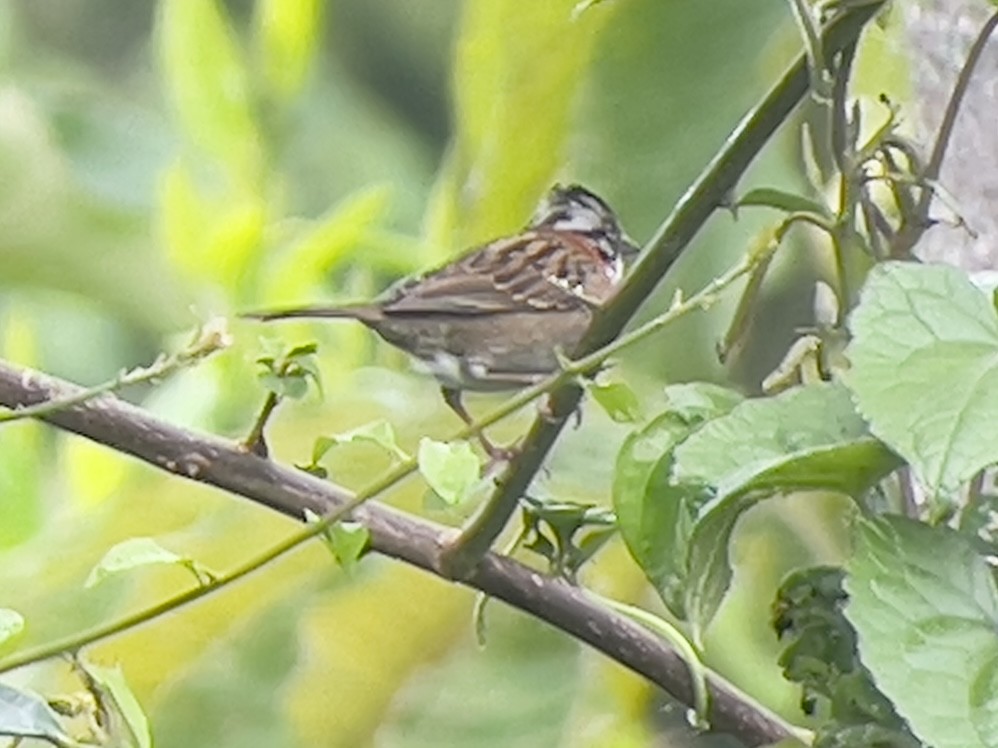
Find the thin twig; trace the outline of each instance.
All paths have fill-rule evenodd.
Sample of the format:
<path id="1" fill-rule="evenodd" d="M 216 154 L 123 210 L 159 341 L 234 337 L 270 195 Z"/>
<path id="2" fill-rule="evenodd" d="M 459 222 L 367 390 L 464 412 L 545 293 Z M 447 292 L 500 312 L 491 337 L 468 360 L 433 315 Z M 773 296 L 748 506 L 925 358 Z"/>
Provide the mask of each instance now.
<path id="1" fill-rule="evenodd" d="M 224 327 L 224 321 L 220 318 L 211 321 L 197 329 L 187 346 L 174 354 L 160 354 L 152 364 L 121 372 L 112 379 L 94 386 L 80 389 L 72 395 L 35 404 L 28 407 L 19 407 L 0 414 L 0 424 L 28 418 L 39 418 L 56 411 L 66 409 L 128 386 L 157 381 L 181 369 L 193 366 L 214 353 L 231 345 L 231 339 Z"/>

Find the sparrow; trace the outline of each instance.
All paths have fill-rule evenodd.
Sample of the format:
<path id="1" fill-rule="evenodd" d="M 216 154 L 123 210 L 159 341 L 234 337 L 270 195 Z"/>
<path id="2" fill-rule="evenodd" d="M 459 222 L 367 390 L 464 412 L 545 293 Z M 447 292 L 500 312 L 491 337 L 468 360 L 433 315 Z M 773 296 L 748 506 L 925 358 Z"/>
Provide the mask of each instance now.
<path id="1" fill-rule="evenodd" d="M 558 352 L 571 352 L 588 329 L 595 311 L 612 298 L 624 275 L 625 263 L 637 254 L 639 247 L 624 233 L 614 212 L 600 197 L 580 185 L 553 186 L 522 231 L 478 246 L 444 267 L 396 283 L 373 302 L 340 306 L 312 306 L 248 313 L 244 317 L 265 321 L 298 318 L 349 318 L 359 321 L 390 343 L 422 362 L 440 383 L 444 402 L 469 426 L 473 421 L 462 401 L 462 392 L 515 390 L 535 383 L 559 369 Z M 508 454 L 480 435 L 482 446 L 493 459 L 508 459 Z"/>

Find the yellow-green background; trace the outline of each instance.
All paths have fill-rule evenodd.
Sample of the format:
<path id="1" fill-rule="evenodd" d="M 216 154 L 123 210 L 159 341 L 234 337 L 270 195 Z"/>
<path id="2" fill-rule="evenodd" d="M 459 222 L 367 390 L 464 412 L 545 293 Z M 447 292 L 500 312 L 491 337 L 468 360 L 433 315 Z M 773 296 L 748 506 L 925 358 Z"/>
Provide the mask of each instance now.
<path id="1" fill-rule="evenodd" d="M 573 17 L 574 0 L 469 0 L 465 3 L 386 0 L 264 0 L 221 3 L 210 0 L 5 0 L 0 3 L 0 354 L 90 385 L 176 346 L 197 321 L 268 305 L 367 298 L 397 276 L 436 264 L 469 245 L 518 228 L 553 181 L 581 181 L 606 197 L 636 240 L 645 241 L 745 111 L 763 92 L 798 47 L 784 0 L 607 0 Z M 120 663 L 150 716 L 157 746 L 646 746 L 662 727 L 674 746 L 691 744 L 661 696 L 637 678 L 527 617 L 491 606 L 488 648 L 475 647 L 470 620 L 471 592 L 375 557 L 347 579 L 315 544 L 215 597 L 88 650 L 95 660 Z M 170 477 L 72 436 L 27 422 L 0 430 L 0 605 L 23 613 L 28 629 L 11 647 L 38 644 L 161 599 L 191 583 L 178 568 L 147 568 L 84 590 L 86 574 L 109 546 L 131 536 L 146 535 L 217 570 L 229 568 L 293 531 L 294 523 L 239 499 Z M 262 336 L 319 341 L 326 396 L 282 406 L 269 431 L 276 460 L 306 462 L 313 439 L 386 418 L 411 452 L 422 434 L 444 439 L 457 425 L 428 381 L 357 325 L 267 327 L 234 320 L 232 349 L 158 386 L 122 393 L 175 422 L 234 437 L 246 431 L 263 396 L 254 365 Z M 765 624 L 773 589 L 788 567 L 840 557 L 839 501 L 787 499 L 748 516 L 736 538 L 736 587 L 707 638 L 708 661 L 746 689 L 795 720 L 797 694 L 774 665 L 778 644 Z M 650 398 L 666 381 L 734 381 L 751 392 L 807 317 L 808 280 L 821 272 L 823 257 L 800 244 L 785 253 L 753 333 L 752 353 L 725 370 L 712 354 L 732 303 L 684 322 L 628 353 L 617 373 Z M 569 500 L 605 503 L 615 451 L 625 431 L 588 405 L 582 428 L 565 435 L 537 492 Z M 676 286 L 692 290 L 732 260 L 774 215 L 718 214 L 644 315 L 663 309 Z M 657 608 L 623 549 L 614 544 L 583 575 L 602 592 Z M 748 175 L 752 184 L 802 188 L 795 128 L 789 126 Z M 373 445 L 349 445 L 325 459 L 332 479 L 355 488 L 391 464 Z M 8 681 L 49 693 L 76 687 L 64 664 L 19 670 Z M 423 513 L 423 488 L 413 480 L 389 500 Z M 528 412 L 496 430 L 512 440 L 532 417 Z M 878 85 L 897 88 L 878 46 Z M 496 399 L 470 398 L 477 411 Z"/>

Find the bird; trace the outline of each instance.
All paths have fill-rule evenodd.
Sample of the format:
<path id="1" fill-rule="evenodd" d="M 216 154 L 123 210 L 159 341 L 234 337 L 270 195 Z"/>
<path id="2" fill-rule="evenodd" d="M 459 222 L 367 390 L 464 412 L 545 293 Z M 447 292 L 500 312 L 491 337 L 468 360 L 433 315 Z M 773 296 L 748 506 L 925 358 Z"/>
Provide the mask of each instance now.
<path id="1" fill-rule="evenodd" d="M 639 247 L 625 234 L 615 213 L 601 197 L 581 185 L 555 185 L 545 194 L 524 229 L 475 247 L 447 265 L 394 284 L 372 302 L 334 306 L 308 306 L 245 313 L 243 317 L 267 322 L 275 320 L 349 318 L 360 322 L 391 344 L 423 363 L 439 382 L 444 402 L 469 426 L 473 421 L 462 400 L 463 391 L 509 391 L 535 384 L 558 369 L 560 354 L 570 353 L 583 337 L 596 311 L 613 297 Z M 482 446 L 492 459 L 510 459 L 510 454 L 479 434 Z"/>

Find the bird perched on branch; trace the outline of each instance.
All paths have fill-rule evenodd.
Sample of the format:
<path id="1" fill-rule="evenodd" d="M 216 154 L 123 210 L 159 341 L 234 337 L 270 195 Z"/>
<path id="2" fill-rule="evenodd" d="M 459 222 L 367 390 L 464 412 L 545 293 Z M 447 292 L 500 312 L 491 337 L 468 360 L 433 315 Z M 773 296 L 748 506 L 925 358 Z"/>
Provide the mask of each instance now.
<path id="1" fill-rule="evenodd" d="M 373 302 L 340 306 L 314 306 L 250 313 L 242 316 L 265 321 L 296 318 L 349 318 L 359 321 L 389 342 L 423 362 L 440 383 L 444 401 L 467 425 L 473 422 L 462 401 L 462 391 L 501 391 L 526 387 L 558 370 L 558 351 L 570 353 L 589 327 L 594 311 L 612 298 L 624 274 L 625 262 L 636 254 L 639 248 L 627 237 L 610 207 L 599 197 L 581 186 L 555 186 L 546 194 L 523 231 L 478 246 L 451 263 L 425 274 L 398 282 Z M 491 457 L 504 459 L 507 455 L 481 435 L 482 444 Z"/>

